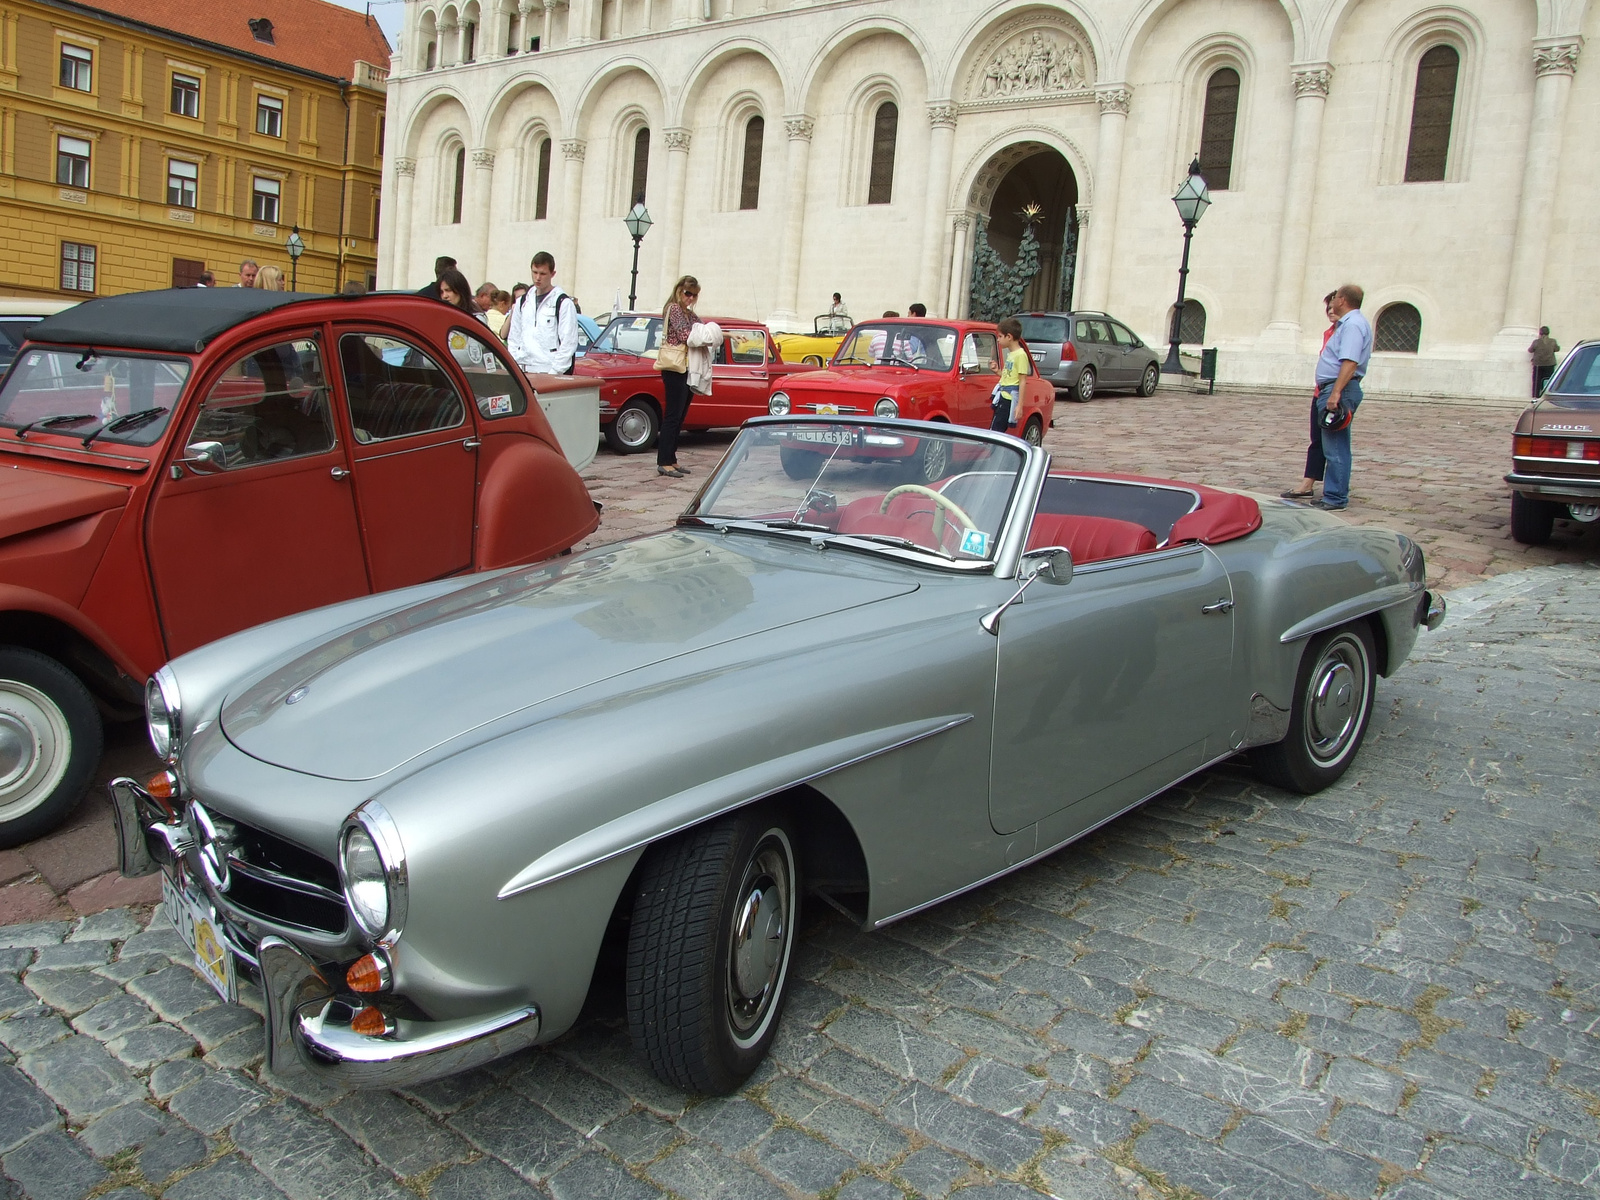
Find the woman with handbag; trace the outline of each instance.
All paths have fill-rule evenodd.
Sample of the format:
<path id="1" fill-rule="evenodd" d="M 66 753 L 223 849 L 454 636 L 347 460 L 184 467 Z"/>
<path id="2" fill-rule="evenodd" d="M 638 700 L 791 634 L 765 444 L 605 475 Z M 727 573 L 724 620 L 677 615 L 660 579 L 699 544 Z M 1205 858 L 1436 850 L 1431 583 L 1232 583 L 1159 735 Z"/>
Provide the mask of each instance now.
<path id="1" fill-rule="evenodd" d="M 686 274 L 677 281 L 663 311 L 663 333 L 655 367 L 661 372 L 664 388 L 665 410 L 658 439 L 657 472 L 662 476 L 681 479 L 690 473 L 676 463 L 677 442 L 690 400 L 688 376 L 688 337 L 695 323 L 693 309 L 700 292 L 700 286 L 696 278 Z"/>

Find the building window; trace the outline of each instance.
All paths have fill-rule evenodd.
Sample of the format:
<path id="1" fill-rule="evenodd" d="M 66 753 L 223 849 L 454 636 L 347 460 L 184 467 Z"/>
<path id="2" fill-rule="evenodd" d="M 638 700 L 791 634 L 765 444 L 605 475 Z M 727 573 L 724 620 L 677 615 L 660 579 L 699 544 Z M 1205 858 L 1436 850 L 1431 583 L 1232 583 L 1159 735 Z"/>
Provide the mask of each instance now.
<path id="1" fill-rule="evenodd" d="M 758 208 L 764 135 L 764 120 L 760 115 L 750 117 L 745 130 L 739 206 L 740 210 L 753 210 Z"/>
<path id="2" fill-rule="evenodd" d="M 274 138 L 282 138 L 284 101 L 280 98 L 263 95 L 258 95 L 256 109 L 256 130 L 257 134 Z"/>
<path id="3" fill-rule="evenodd" d="M 170 110 L 173 114 L 193 118 L 199 118 L 200 79 L 191 76 L 175 73 L 171 77 L 171 91 Z"/>
<path id="4" fill-rule="evenodd" d="M 90 184 L 90 143 L 86 140 L 60 135 L 57 139 L 57 161 L 56 180 L 58 184 L 76 188 L 88 188 Z"/>
<path id="5" fill-rule="evenodd" d="M 247 23 L 255 40 L 264 44 L 275 45 L 275 38 L 272 20 L 264 18 L 247 18 Z"/>
<path id="6" fill-rule="evenodd" d="M 1448 45 L 1437 45 L 1423 54 L 1418 65 L 1405 176 L 1405 182 L 1441 181 L 1445 179 L 1460 59 L 1457 49 Z"/>
<path id="7" fill-rule="evenodd" d="M 461 224 L 464 194 L 466 153 L 464 147 L 456 150 L 454 158 L 454 165 L 450 224 Z"/>
<path id="8" fill-rule="evenodd" d="M 891 202 L 894 170 L 898 115 L 897 104 L 887 101 L 878 108 L 874 118 L 867 201 L 868 204 L 887 204 Z"/>
<path id="9" fill-rule="evenodd" d="M 1179 325 L 1179 344 L 1199 344 L 1204 343 L 1207 319 L 1207 313 L 1202 303 L 1194 299 L 1186 299 Z"/>
<path id="10" fill-rule="evenodd" d="M 181 160 L 168 159 L 167 204 L 174 206 L 193 209 L 197 207 L 198 165 Z"/>
<path id="11" fill-rule="evenodd" d="M 544 138 L 539 141 L 537 164 L 534 212 L 534 220 L 543 220 L 547 218 L 549 185 L 552 154 L 552 139 Z"/>
<path id="12" fill-rule="evenodd" d="M 60 272 L 61 288 L 65 290 L 92 293 L 95 289 L 96 263 L 96 246 L 67 242 L 61 242 Z"/>
<path id="13" fill-rule="evenodd" d="M 90 50 L 63 42 L 60 49 L 60 86 L 84 92 L 92 92 L 92 72 L 93 54 Z"/>
<path id="14" fill-rule="evenodd" d="M 1379 313 L 1374 327 L 1373 350 L 1378 351 L 1416 354 L 1419 350 L 1421 327 L 1420 313 L 1413 305 L 1406 303 L 1396 303 L 1387 306 Z"/>
<path id="15" fill-rule="evenodd" d="M 431 71 L 437 67 L 437 58 L 438 48 L 436 43 L 431 41 L 427 44 L 426 53 L 425 69 Z"/>
<path id="16" fill-rule="evenodd" d="M 1214 72 L 1207 83 L 1199 160 L 1203 176 L 1212 190 L 1227 190 L 1230 184 L 1240 89 L 1240 75 L 1232 68 L 1224 67 Z"/>
<path id="17" fill-rule="evenodd" d="M 472 63 L 475 59 L 475 45 L 477 29 L 476 23 L 467 22 L 463 30 L 463 63 Z"/>
<path id="18" fill-rule="evenodd" d="M 634 142 L 632 176 L 629 204 L 645 202 L 647 183 L 650 147 L 648 127 L 641 127 L 635 135 Z"/>
<path id="19" fill-rule="evenodd" d="M 278 224 L 281 186 L 278 180 L 253 176 L 252 191 L 252 219 L 260 223 Z"/>

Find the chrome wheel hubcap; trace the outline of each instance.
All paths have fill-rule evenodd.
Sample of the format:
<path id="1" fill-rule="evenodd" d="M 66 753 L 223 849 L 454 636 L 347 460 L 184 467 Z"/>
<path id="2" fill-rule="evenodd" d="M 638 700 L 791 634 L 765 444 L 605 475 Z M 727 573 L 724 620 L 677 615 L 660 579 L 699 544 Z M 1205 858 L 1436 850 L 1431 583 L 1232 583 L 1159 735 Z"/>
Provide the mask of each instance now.
<path id="1" fill-rule="evenodd" d="M 623 443 L 631 447 L 643 446 L 649 439 L 652 422 L 647 414 L 638 409 L 625 409 L 617 416 L 616 421 L 618 436 Z"/>
<path id="2" fill-rule="evenodd" d="M 925 440 L 925 448 L 921 462 L 924 481 L 930 483 L 942 478 L 946 473 L 949 456 L 949 447 L 944 441 Z"/>
<path id="3" fill-rule="evenodd" d="M 0 681 L 0 819 L 13 820 L 38 806 L 52 794 L 67 770 L 71 754 L 71 734 L 65 716 L 47 695 L 17 680 Z"/>
<path id="4" fill-rule="evenodd" d="M 1360 727 L 1369 681 L 1365 650 L 1357 638 L 1344 634 L 1327 648 L 1313 672 L 1306 699 L 1306 735 L 1311 756 L 1324 766 L 1335 764 L 1348 752 Z"/>
<path id="5" fill-rule="evenodd" d="M 795 901 L 788 841 L 779 831 L 769 833 L 747 866 L 736 895 L 740 898 L 734 910 L 728 966 L 728 996 L 729 1016 L 735 1041 L 745 1047 L 762 1037 L 772 1014 L 774 1000 L 780 989 L 790 950 Z"/>

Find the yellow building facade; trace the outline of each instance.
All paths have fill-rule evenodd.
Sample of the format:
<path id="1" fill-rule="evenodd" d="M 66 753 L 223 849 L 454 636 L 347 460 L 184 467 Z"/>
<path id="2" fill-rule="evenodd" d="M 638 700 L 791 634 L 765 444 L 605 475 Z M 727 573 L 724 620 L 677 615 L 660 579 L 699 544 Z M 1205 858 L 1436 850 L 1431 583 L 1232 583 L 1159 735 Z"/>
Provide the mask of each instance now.
<path id="1" fill-rule="evenodd" d="M 214 18 L 173 0 L 108 0 L 106 9 L 51 0 L 0 0 L 0 294 L 68 299 L 195 284 L 208 269 L 219 287 L 236 284 L 242 259 L 277 267 L 303 291 L 337 291 L 351 280 L 371 285 L 375 271 L 388 43 L 370 22 L 352 38 L 336 27 L 363 16 L 312 0 L 278 0 L 256 6 L 275 13 L 285 37 L 275 35 L 272 19 L 246 19 L 234 5 L 215 5 Z M 296 227 L 305 252 L 292 263 L 288 245 Z M 305 44 L 307 21 L 317 25 L 320 49 Z M 323 69 L 284 60 L 298 57 Z"/>

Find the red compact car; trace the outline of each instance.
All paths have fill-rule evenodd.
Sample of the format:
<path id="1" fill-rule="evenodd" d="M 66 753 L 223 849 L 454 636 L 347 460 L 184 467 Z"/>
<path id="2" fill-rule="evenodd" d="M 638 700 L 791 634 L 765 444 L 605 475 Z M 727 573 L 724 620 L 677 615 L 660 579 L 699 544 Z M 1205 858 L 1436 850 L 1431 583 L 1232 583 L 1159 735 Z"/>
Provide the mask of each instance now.
<path id="1" fill-rule="evenodd" d="M 601 378 L 600 423 L 610 447 L 619 454 L 639 453 L 654 445 L 664 409 L 664 388 L 655 364 L 663 319 L 660 314 L 630 313 L 613 318 L 585 356 L 576 361 L 574 374 Z M 714 362 L 712 394 L 692 396 L 683 429 L 694 430 L 738 426 L 751 417 L 768 415 L 768 394 L 773 383 L 793 373 L 815 371 L 812 365 L 785 363 L 766 326 L 753 321 L 718 317 L 704 319 L 718 323 L 726 336 Z"/>
<path id="2" fill-rule="evenodd" d="M 997 327 L 992 323 L 918 318 L 887 318 L 857 324 L 843 340 L 827 368 L 783 381 L 771 391 L 768 411 L 774 415 L 800 414 L 896 417 L 988 428 L 993 417 L 992 396 L 1001 374 Z M 829 447 L 826 453 L 858 459 L 913 457 L 924 480 L 941 478 L 949 463 L 925 460 L 928 453 L 941 454 L 943 443 L 920 444 L 916 438 L 892 438 L 881 444 L 870 441 L 848 447 Z M 1022 381 L 1016 433 L 1032 444 L 1038 445 L 1053 416 L 1054 387 L 1038 376 L 1029 357 L 1029 373 Z M 796 479 L 813 473 L 820 447 L 795 446 L 784 448 L 784 464 Z"/>
<path id="3" fill-rule="evenodd" d="M 94 299 L 33 325 L 0 389 L 0 846 L 47 831 L 76 805 L 101 754 L 102 716 L 133 716 L 143 708 L 147 677 L 171 657 L 246 627 L 342 600 L 474 571 L 534 562 L 568 549 L 598 527 L 598 513 L 522 373 L 484 326 L 443 304 L 413 295 L 321 297 L 243 289 L 183 289 Z"/>

